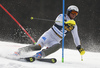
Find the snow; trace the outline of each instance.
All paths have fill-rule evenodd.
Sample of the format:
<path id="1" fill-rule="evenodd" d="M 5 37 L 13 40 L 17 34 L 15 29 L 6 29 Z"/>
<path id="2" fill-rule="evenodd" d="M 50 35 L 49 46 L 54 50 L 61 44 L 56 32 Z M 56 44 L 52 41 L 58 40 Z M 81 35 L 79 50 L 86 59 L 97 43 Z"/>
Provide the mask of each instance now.
<path id="1" fill-rule="evenodd" d="M 78 51 L 76 50 L 68 49 L 64 49 L 64 63 L 62 63 L 62 49 L 61 49 L 54 53 L 46 57 L 47 58 L 57 58 L 57 63 L 53 64 L 49 63 L 36 61 L 31 63 L 29 62 L 25 62 L 14 60 L 8 59 L 3 57 L 7 57 L 19 48 L 22 47 L 30 45 L 28 44 L 23 44 L 8 42 L 0 41 L 0 68 L 100 68 L 99 66 L 100 66 L 99 60 L 100 62 L 100 53 L 94 52 L 90 52 L 86 51 L 85 55 L 84 55 L 81 57 Z M 32 55 L 36 52 L 29 52 L 31 53 L 27 54 L 28 55 Z M 83 57 L 83 61 L 81 61 L 81 58 Z M 12 58 L 12 56 L 9 57 Z"/>

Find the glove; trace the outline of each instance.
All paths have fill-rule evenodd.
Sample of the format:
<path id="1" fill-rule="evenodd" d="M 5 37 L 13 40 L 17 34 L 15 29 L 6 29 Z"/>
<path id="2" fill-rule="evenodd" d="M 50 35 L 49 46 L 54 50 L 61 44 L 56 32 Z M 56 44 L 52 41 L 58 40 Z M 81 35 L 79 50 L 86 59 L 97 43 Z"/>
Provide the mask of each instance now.
<path id="1" fill-rule="evenodd" d="M 65 24 L 64 28 L 68 31 L 70 31 L 74 29 L 74 25 L 76 25 L 76 22 L 74 20 L 70 20 L 64 23 Z"/>
<path id="2" fill-rule="evenodd" d="M 76 47 L 80 53 L 80 55 L 84 55 L 85 53 L 85 51 L 82 47 L 81 49 L 81 45 L 80 45 Z"/>
<path id="3" fill-rule="evenodd" d="M 76 24 L 77 23 L 73 20 L 70 20 L 64 23 L 67 24 L 70 26 L 75 26 Z"/>

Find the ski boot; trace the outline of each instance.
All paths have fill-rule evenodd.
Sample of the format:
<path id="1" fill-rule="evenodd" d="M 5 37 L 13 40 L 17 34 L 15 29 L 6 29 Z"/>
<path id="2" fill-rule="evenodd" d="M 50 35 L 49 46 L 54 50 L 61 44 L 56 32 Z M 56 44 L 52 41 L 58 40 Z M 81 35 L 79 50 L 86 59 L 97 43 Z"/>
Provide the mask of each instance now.
<path id="1" fill-rule="evenodd" d="M 33 56 L 35 59 L 39 59 L 42 58 L 42 54 L 41 51 L 37 53 Z"/>

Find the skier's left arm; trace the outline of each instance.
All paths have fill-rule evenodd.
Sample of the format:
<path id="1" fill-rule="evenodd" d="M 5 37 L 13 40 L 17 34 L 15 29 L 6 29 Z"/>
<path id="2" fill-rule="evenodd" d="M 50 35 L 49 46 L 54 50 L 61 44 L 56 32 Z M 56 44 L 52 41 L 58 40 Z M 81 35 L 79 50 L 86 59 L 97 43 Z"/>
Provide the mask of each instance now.
<path id="1" fill-rule="evenodd" d="M 85 50 L 81 47 L 80 39 L 78 34 L 78 30 L 77 25 L 75 25 L 73 30 L 71 31 L 74 41 L 74 42 L 76 46 L 76 47 L 80 53 L 80 55 L 84 55 L 85 54 Z"/>

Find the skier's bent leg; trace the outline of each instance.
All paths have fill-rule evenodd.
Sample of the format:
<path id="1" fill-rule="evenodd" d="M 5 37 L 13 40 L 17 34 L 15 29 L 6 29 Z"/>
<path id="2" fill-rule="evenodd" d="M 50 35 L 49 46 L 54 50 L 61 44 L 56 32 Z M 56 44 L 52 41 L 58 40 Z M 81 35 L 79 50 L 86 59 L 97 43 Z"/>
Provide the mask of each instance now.
<path id="1" fill-rule="evenodd" d="M 41 46 L 39 45 L 28 45 L 30 46 L 23 47 L 18 49 L 18 50 L 20 53 L 25 52 L 34 51 L 41 50 Z"/>
<path id="2" fill-rule="evenodd" d="M 33 57 L 35 57 L 35 59 L 39 59 L 43 57 L 45 57 L 52 53 L 53 53 L 59 49 L 60 49 L 61 45 L 60 44 L 56 44 L 51 47 L 46 49 L 44 49 L 41 51 L 35 54 Z"/>
<path id="3" fill-rule="evenodd" d="M 41 52 L 43 57 L 45 57 L 51 54 L 52 53 L 56 52 L 57 50 L 61 48 L 61 44 L 56 44 L 51 47 L 46 49 L 43 49 Z"/>

